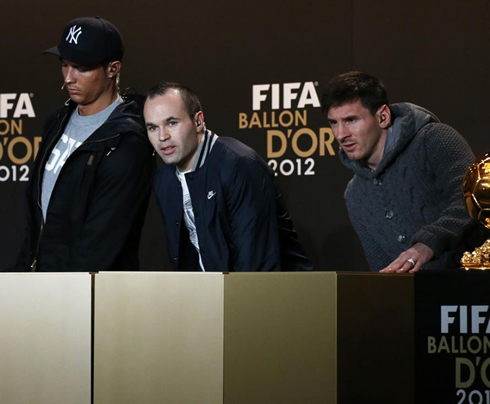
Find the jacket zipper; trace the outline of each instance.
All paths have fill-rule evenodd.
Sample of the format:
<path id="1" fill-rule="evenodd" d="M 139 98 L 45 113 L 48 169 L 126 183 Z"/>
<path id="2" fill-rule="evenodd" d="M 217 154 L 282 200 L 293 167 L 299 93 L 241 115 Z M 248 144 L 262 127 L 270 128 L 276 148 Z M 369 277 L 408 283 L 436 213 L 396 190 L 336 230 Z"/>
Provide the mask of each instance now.
<path id="1" fill-rule="evenodd" d="M 39 234 L 36 245 L 36 249 L 31 266 L 31 272 L 35 272 L 37 268 L 37 258 L 38 254 L 44 226 L 44 217 L 42 213 L 41 198 L 41 171 L 45 164 L 46 160 L 46 156 L 48 155 L 47 151 L 52 149 L 53 143 L 59 140 L 61 131 L 68 115 L 68 112 L 63 118 L 59 128 L 58 132 L 49 145 L 46 152 L 42 158 L 40 164 L 38 174 L 37 192 L 38 192 L 37 204 L 41 212 L 41 224 Z"/>
<path id="2" fill-rule="evenodd" d="M 36 248 L 36 252 L 34 258 L 34 259 L 31 265 L 31 272 L 36 272 L 37 266 L 37 257 L 39 249 L 42 231 L 43 231 L 44 223 L 44 219 L 41 224 L 40 232 Z"/>

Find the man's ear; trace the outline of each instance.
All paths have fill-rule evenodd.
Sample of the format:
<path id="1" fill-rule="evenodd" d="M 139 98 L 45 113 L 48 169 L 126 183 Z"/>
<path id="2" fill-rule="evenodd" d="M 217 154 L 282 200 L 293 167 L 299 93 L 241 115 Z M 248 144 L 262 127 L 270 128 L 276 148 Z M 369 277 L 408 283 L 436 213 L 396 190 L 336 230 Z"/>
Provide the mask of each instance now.
<path id="1" fill-rule="evenodd" d="M 120 71 L 122 65 L 120 61 L 113 61 L 109 63 L 106 70 L 106 74 L 108 78 L 112 79 L 116 77 Z"/>
<path id="2" fill-rule="evenodd" d="M 381 107 L 380 107 L 376 113 L 377 118 L 379 123 L 379 126 L 383 129 L 384 129 L 388 128 L 391 124 L 391 111 L 387 104 L 385 104 Z"/>
<path id="3" fill-rule="evenodd" d="M 205 126 L 204 119 L 204 115 L 202 111 L 200 111 L 196 113 L 195 118 L 195 123 L 197 132 L 199 133 L 204 131 L 204 124 Z"/>

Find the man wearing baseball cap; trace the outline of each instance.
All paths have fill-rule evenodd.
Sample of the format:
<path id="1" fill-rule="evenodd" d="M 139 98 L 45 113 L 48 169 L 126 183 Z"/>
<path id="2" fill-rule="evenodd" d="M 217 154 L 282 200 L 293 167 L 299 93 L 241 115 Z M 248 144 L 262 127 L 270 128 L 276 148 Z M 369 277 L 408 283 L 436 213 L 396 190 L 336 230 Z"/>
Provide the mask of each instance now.
<path id="1" fill-rule="evenodd" d="M 25 239 L 17 261 L 17 269 L 27 271 L 74 271 L 137 270 L 140 235 L 148 203 L 151 179 L 154 168 L 151 146 L 147 139 L 142 116 L 142 104 L 144 100 L 140 97 L 119 94 L 118 84 L 124 50 L 121 34 L 113 24 L 99 17 L 73 19 L 64 29 L 58 46 L 48 49 L 44 53 L 56 55 L 60 59 L 64 83 L 70 98 L 65 105 L 50 116 L 43 129 L 43 139 L 38 152 L 26 194 L 27 198 L 28 218 Z"/>

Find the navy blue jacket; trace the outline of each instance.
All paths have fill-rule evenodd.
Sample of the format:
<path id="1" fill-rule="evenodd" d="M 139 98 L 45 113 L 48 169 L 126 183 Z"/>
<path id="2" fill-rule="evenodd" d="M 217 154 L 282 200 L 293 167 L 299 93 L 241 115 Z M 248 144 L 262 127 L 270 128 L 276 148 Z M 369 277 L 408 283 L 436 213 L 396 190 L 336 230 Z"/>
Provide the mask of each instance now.
<path id="1" fill-rule="evenodd" d="M 219 137 L 203 165 L 192 172 L 186 174 L 186 180 L 190 194 L 195 218 L 201 257 L 206 271 L 250 271 L 311 270 L 311 264 L 299 243 L 282 196 L 274 181 L 274 175 L 271 169 L 255 151 L 233 138 Z M 180 271 L 185 270 L 200 271 L 197 254 L 189 239 L 189 234 L 183 218 L 183 198 L 181 185 L 174 166 L 165 164 L 159 167 L 154 184 L 154 189 L 163 218 L 170 258 L 174 269 Z"/>

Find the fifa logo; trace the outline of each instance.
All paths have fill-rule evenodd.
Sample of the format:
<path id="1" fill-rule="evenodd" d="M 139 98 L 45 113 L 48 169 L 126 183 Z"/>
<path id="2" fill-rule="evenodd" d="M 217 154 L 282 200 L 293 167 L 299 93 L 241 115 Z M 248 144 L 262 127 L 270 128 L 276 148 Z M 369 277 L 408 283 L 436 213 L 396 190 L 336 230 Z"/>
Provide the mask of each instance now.
<path id="1" fill-rule="evenodd" d="M 78 39 L 82 31 L 81 27 L 76 28 L 78 27 L 75 25 L 71 27 L 67 36 L 66 39 L 67 42 L 72 43 L 78 44 Z"/>
<path id="2" fill-rule="evenodd" d="M 16 94 L 14 93 L 6 93 L 4 94 L 0 94 L 0 118 L 8 118 L 10 114 L 9 113 L 11 110 L 13 113 L 13 118 L 16 119 L 26 116 L 30 118 L 35 118 L 35 114 L 31 99 L 31 95 L 27 93 Z"/>
<path id="3" fill-rule="evenodd" d="M 296 83 L 270 84 L 252 85 L 252 108 L 254 111 L 258 111 L 262 110 L 263 104 L 266 100 L 270 100 L 270 106 L 272 110 L 285 109 L 289 109 L 293 108 L 292 103 L 295 99 L 297 104 L 296 108 L 302 109 L 309 105 L 313 107 L 320 107 L 320 102 L 315 87 L 319 83 L 309 82 L 302 83 L 298 82 L 294 82 Z"/>

